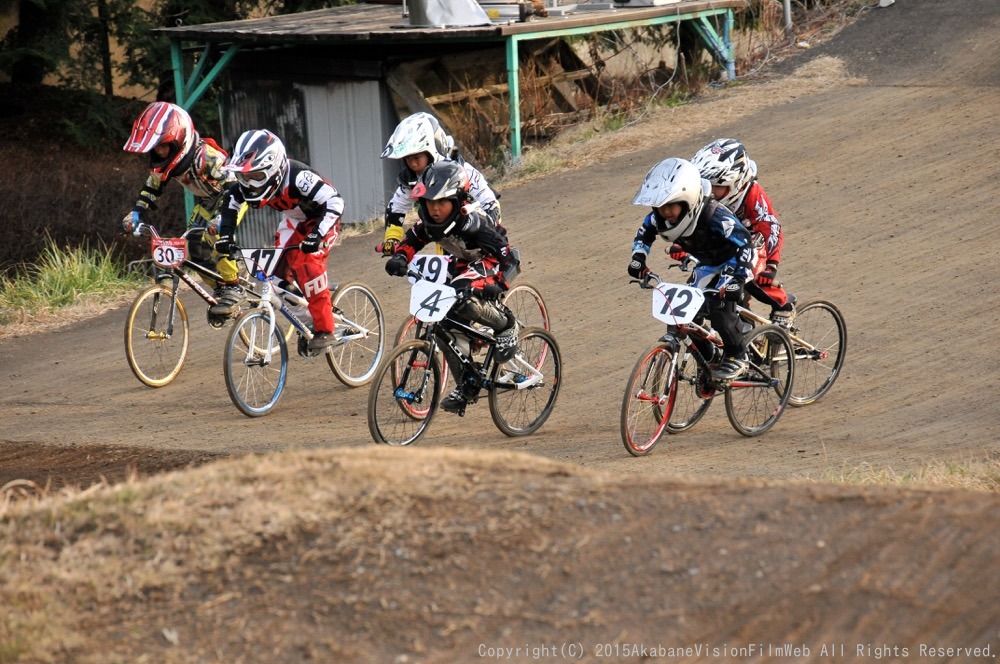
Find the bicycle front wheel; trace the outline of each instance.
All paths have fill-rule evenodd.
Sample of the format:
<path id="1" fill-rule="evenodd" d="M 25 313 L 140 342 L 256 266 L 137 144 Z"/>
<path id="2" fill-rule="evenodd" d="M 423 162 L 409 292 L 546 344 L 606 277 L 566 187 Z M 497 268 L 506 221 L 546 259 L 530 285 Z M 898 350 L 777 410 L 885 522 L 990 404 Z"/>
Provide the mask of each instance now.
<path id="1" fill-rule="evenodd" d="M 141 291 L 129 309 L 124 330 L 124 338 L 127 361 L 134 375 L 145 385 L 156 388 L 165 386 L 174 380 L 183 367 L 189 349 L 189 325 L 185 308 L 173 289 L 164 284 L 154 284 Z"/>
<path id="2" fill-rule="evenodd" d="M 798 309 L 790 332 L 795 350 L 795 379 L 789 404 L 796 407 L 812 404 L 829 391 L 841 371 L 846 353 L 847 335 L 846 327 L 842 314 L 836 306 L 826 301 L 812 301 Z"/>
<path id="3" fill-rule="evenodd" d="M 671 346 L 665 343 L 658 343 L 644 353 L 635 364 L 626 387 L 621 409 L 620 422 L 621 437 L 626 450 L 634 456 L 643 456 L 649 453 L 658 442 L 667 426 L 676 396 L 677 388 L 676 372 L 672 371 L 674 363 L 674 352 Z"/>
<path id="4" fill-rule="evenodd" d="M 550 319 L 546 305 L 539 291 L 531 283 L 520 283 L 507 291 L 503 296 L 502 302 L 517 318 L 523 328 L 532 327 L 540 327 L 550 332 Z"/>
<path id="5" fill-rule="evenodd" d="M 492 387 L 487 395 L 492 419 L 501 432 L 508 436 L 523 436 L 535 432 L 548 418 L 553 408 L 561 386 L 561 355 L 554 337 L 547 331 L 541 328 L 528 328 L 523 330 L 518 341 L 518 349 L 514 359 L 506 363 L 495 365 L 491 377 Z"/>
<path id="6" fill-rule="evenodd" d="M 765 433 L 778 421 L 791 395 L 795 370 L 794 353 L 791 340 L 783 329 L 775 325 L 766 325 L 753 330 L 747 338 L 746 345 L 749 367 L 744 375 L 732 381 L 725 389 L 726 412 L 731 424 L 741 435 L 752 437 Z"/>
<path id="7" fill-rule="evenodd" d="M 401 325 L 395 337 L 394 347 L 400 346 L 407 341 L 419 338 L 423 334 L 424 324 L 411 315 Z M 436 353 L 441 375 L 440 386 L 440 396 L 444 398 L 449 380 L 448 364 L 443 352 L 438 348 Z M 418 404 L 414 403 L 400 403 L 403 408 L 415 419 L 419 419 L 425 417 L 429 409 L 429 403 Z M 398 357 L 393 366 L 393 380 L 399 380 L 402 370 L 406 365 L 402 358 Z"/>
<path id="8" fill-rule="evenodd" d="M 229 331 L 224 354 L 224 372 L 227 389 L 233 404 L 248 417 L 259 417 L 268 414 L 278 402 L 283 392 L 287 377 L 288 357 L 287 345 L 280 329 L 276 324 L 271 330 L 270 317 L 266 311 L 252 310 L 242 315 Z"/>
<path id="9" fill-rule="evenodd" d="M 376 443 L 402 446 L 410 445 L 424 435 L 438 406 L 440 395 L 441 369 L 437 360 L 430 355 L 430 343 L 422 340 L 411 340 L 391 350 L 379 367 L 373 379 L 367 407 L 367 417 L 370 434 Z"/>
<path id="10" fill-rule="evenodd" d="M 377 297 L 367 286 L 358 282 L 349 282 L 341 285 L 331 296 L 338 343 L 328 349 L 326 355 L 329 366 L 339 380 L 348 387 L 359 387 L 371 381 L 385 350 L 384 323 L 383 313 Z"/>
<path id="11" fill-rule="evenodd" d="M 672 434 L 683 432 L 694 426 L 706 413 L 714 397 L 715 389 L 709 386 L 710 377 L 706 369 L 700 366 L 690 348 L 685 345 L 678 353 L 676 388 L 674 400 L 666 430 Z"/>

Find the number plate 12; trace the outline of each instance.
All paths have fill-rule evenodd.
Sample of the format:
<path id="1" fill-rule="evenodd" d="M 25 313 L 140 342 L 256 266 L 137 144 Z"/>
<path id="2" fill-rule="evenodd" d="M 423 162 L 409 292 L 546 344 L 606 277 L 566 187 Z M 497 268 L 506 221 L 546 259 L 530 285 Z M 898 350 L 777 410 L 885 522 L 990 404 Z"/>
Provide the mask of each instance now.
<path id="1" fill-rule="evenodd" d="M 698 313 L 701 308 L 705 298 L 701 290 L 683 285 L 666 283 L 662 283 L 656 286 L 653 294 L 652 313 L 653 317 L 669 325 L 679 325 L 690 323 Z"/>

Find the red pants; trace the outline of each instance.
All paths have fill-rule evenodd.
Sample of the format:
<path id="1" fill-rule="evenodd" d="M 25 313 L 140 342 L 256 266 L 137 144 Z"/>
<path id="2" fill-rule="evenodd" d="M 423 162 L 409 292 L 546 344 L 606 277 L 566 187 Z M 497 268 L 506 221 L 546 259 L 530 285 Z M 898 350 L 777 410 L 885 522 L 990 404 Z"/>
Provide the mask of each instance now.
<path id="1" fill-rule="evenodd" d="M 327 247 L 313 253 L 303 253 L 297 246 L 314 227 L 314 223 L 300 222 L 287 218 L 282 220 L 275 235 L 275 247 L 296 247 L 288 249 L 283 253 L 282 259 L 286 264 L 289 272 L 288 277 L 295 280 L 308 302 L 309 312 L 313 319 L 313 331 L 332 333 L 334 329 L 331 295 L 329 287 L 327 262 L 330 254 L 330 249 L 339 235 L 339 222 L 323 237 Z"/>

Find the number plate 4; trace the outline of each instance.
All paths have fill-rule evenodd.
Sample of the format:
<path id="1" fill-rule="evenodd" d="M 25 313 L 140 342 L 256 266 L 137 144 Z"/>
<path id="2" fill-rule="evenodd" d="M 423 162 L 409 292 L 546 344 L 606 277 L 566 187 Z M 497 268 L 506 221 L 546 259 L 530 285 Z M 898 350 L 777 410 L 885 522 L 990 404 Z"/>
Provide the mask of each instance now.
<path id="1" fill-rule="evenodd" d="M 442 320 L 455 303 L 455 289 L 445 284 L 436 284 L 429 281 L 419 280 L 411 287 L 410 313 L 422 322 L 436 322 Z"/>
<path id="2" fill-rule="evenodd" d="M 679 325 L 690 323 L 699 312 L 705 299 L 704 295 L 701 290 L 687 286 L 676 284 L 662 283 L 657 285 L 653 293 L 652 313 L 653 317 L 669 325 Z"/>

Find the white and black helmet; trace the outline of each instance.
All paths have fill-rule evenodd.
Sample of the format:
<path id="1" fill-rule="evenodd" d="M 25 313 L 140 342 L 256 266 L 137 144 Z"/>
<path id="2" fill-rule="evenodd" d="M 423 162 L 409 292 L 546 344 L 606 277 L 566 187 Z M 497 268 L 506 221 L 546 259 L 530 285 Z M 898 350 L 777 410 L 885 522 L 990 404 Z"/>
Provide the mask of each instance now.
<path id="1" fill-rule="evenodd" d="M 692 160 L 703 178 L 707 179 L 713 186 L 728 187 L 730 191 L 719 201 L 734 213 L 742 207 L 747 193 L 757 175 L 756 163 L 749 157 L 743 144 L 735 139 L 724 138 L 715 140 L 698 151 Z"/>
<path id="2" fill-rule="evenodd" d="M 401 159 L 411 155 L 427 152 L 430 156 L 431 163 L 447 158 L 451 158 L 455 147 L 454 139 L 446 133 L 434 116 L 425 112 L 419 112 L 409 116 L 400 122 L 389 139 L 381 155 L 383 159 L 388 158 Z"/>
<path id="3" fill-rule="evenodd" d="M 231 156 L 224 169 L 233 173 L 242 190 L 245 201 L 254 203 L 271 198 L 283 184 L 287 173 L 289 164 L 285 148 L 281 140 L 267 129 L 246 131 L 239 138 Z"/>
<path id="4" fill-rule="evenodd" d="M 697 220 L 710 194 L 710 184 L 700 176 L 697 168 L 689 161 L 678 158 L 667 158 L 650 169 L 632 202 L 634 205 L 647 206 L 656 209 L 667 203 L 680 203 L 684 208 L 676 224 L 667 226 L 667 230 L 660 235 L 666 240 L 671 242 L 689 235 L 694 231 Z"/>

